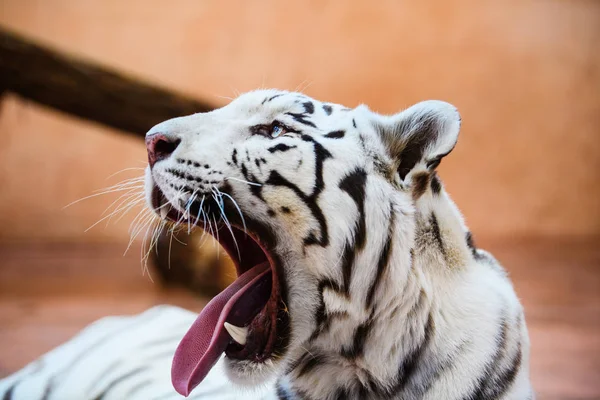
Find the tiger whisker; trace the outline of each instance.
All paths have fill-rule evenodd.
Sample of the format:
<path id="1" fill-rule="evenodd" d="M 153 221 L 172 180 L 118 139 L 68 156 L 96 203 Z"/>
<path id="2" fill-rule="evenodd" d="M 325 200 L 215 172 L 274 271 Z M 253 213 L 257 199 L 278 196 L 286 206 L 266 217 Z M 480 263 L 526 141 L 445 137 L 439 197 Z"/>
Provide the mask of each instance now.
<path id="1" fill-rule="evenodd" d="M 73 205 L 85 200 L 92 198 L 110 193 L 118 192 L 123 191 L 134 189 L 143 189 L 144 185 L 138 185 L 140 186 L 130 187 L 125 187 L 117 189 L 113 189 L 94 194 L 81 198 L 70 203 L 66 205 L 62 208 L 63 210 Z"/>
<path id="2" fill-rule="evenodd" d="M 131 204 L 121 212 L 121 214 L 115 221 L 115 223 L 119 221 L 133 208 L 141 203 L 145 202 L 145 197 L 143 196 L 139 198 L 138 198 L 131 202 Z M 107 223 L 110 222 L 110 221 L 112 217 L 108 219 Z"/>
<path id="3" fill-rule="evenodd" d="M 233 197 L 228 194 L 224 192 L 219 192 L 224 196 L 225 196 L 230 199 L 237 210 L 240 216 L 244 230 L 244 233 L 247 234 L 247 229 L 245 219 L 241 210 L 237 202 Z"/>
<path id="4" fill-rule="evenodd" d="M 190 219 L 191 213 L 191 206 L 195 200 L 197 196 L 196 194 L 196 190 L 194 190 L 194 191 L 188 200 L 186 204 L 187 224 L 187 232 L 189 236 L 191 229 L 190 225 L 191 221 L 191 217 Z"/>
<path id="5" fill-rule="evenodd" d="M 261 187 L 262 185 L 262 184 L 245 180 L 234 177 L 225 177 L 224 180 L 233 180 L 248 184 L 249 185 L 251 185 Z"/>
<path id="6" fill-rule="evenodd" d="M 219 237 L 219 233 L 217 221 L 215 216 L 213 213 L 213 218 L 215 225 L 216 239 L 217 243 L 220 243 Z M 214 241 L 214 235 L 213 238 L 213 245 L 216 249 L 217 248 L 216 244 Z M 219 259 L 220 251 L 217 251 L 217 260 Z"/>
<path id="7" fill-rule="evenodd" d="M 134 185 L 138 183 L 143 183 L 145 178 L 142 175 L 141 177 L 137 177 L 124 180 L 116 184 L 107 187 L 102 189 L 97 189 L 93 191 L 94 193 L 101 192 L 108 190 L 130 186 Z"/>
<path id="8" fill-rule="evenodd" d="M 107 180 L 117 175 L 126 171 L 135 170 L 145 170 L 145 167 L 128 167 L 130 168 L 125 168 L 110 175 L 106 178 Z"/>
<path id="9" fill-rule="evenodd" d="M 137 237 L 141 232 L 144 228 L 144 227 L 152 222 L 153 218 L 157 218 L 146 208 L 143 208 L 138 214 L 132 222 L 132 226 L 135 223 L 133 230 L 130 226 L 130 239 L 127 247 L 123 255 L 125 255 L 128 251 Z"/>
<path id="10" fill-rule="evenodd" d="M 126 193 L 122 194 L 109 205 L 101 214 L 101 216 L 103 216 L 117 203 L 124 198 L 129 199 L 130 196 L 135 195 L 133 196 L 138 196 L 143 195 L 143 191 L 138 191 L 137 188 L 133 188 L 126 192 Z"/>
<path id="11" fill-rule="evenodd" d="M 103 217 L 86 229 L 84 232 L 87 232 L 96 226 L 103 221 L 108 219 L 109 220 L 120 211 L 122 211 L 123 207 L 122 205 L 120 208 L 118 208 L 109 214 Z M 143 198 L 141 199 L 136 200 L 136 203 L 140 203 L 139 202 L 144 200 Z"/>
<path id="12" fill-rule="evenodd" d="M 224 222 L 230 233 L 234 243 L 238 257 L 238 259 L 242 259 L 241 258 L 239 247 L 231 225 L 225 213 L 222 198 L 221 193 L 218 188 L 215 187 L 214 190 L 212 188 L 213 193 L 213 197 L 219 206 L 221 215 Z M 217 194 L 220 197 L 217 200 Z"/>

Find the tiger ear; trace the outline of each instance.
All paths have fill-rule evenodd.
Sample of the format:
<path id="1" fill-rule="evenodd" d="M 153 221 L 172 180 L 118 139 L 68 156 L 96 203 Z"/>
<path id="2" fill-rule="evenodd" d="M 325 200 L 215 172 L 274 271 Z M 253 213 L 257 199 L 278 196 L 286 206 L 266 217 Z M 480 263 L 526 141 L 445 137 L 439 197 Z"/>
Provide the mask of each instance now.
<path id="1" fill-rule="evenodd" d="M 416 167 L 432 171 L 438 166 L 442 158 L 451 152 L 457 142 L 461 119 L 457 109 L 452 105 L 443 101 L 431 100 L 418 103 L 397 114 L 390 116 L 377 116 L 375 126 L 396 165 L 400 178 L 404 181 L 407 176 Z"/>

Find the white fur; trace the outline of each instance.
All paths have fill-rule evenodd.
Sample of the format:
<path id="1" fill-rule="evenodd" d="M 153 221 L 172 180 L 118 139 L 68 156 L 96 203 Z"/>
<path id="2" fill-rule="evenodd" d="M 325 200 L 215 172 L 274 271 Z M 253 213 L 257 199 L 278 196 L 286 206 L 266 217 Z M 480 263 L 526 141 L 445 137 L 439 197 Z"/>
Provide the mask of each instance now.
<path id="1" fill-rule="evenodd" d="M 245 387 L 279 379 L 280 390 L 288 391 L 289 398 L 333 399 L 342 395 L 348 398 L 463 399 L 473 395 L 498 348 L 499 327 L 505 322 L 504 346 L 496 363 L 499 373 L 507 370 L 519 347 L 521 358 L 516 375 L 498 399 L 533 399 L 529 376 L 529 345 L 523 311 L 510 282 L 495 260 L 482 251 L 469 248 L 465 238 L 467 228 L 458 210 L 444 190 L 434 194 L 430 186 L 435 161 L 451 151 L 457 140 L 461 120 L 454 106 L 438 101 L 422 102 L 394 116 L 380 116 L 362 106 L 350 111 L 338 105 L 321 103 L 300 94 L 275 91 L 248 92 L 221 109 L 166 121 L 152 128 L 148 135 L 162 133 L 182 140 L 174 154 L 147 172 L 147 188 L 159 186 L 174 208 L 184 212 L 178 200 L 186 201 L 191 196 L 170 187 L 169 183 L 185 183 L 168 173 L 172 168 L 197 177 L 208 172 L 176 161 L 177 157 L 208 165 L 218 179 L 228 182 L 243 214 L 270 227 L 277 235 L 277 252 L 283 260 L 291 325 L 290 344 L 282 356 L 261 364 L 224 359 L 228 378 Z M 332 155 L 324 161 L 323 178 L 325 185 L 316 201 L 327 222 L 329 245 L 303 245 L 308 233 L 320 234 L 318 221 L 292 189 L 267 184 L 270 172 L 275 170 L 308 197 L 316 188 L 315 145 L 292 134 L 273 139 L 252 135 L 251 126 L 269 124 L 276 119 L 312 138 Z M 355 231 L 360 214 L 354 199 L 338 184 L 356 168 L 367 173 L 364 208 L 367 236 L 365 248 L 356 252 L 347 294 L 329 286 L 319 292 L 319 283 L 325 280 L 342 284 L 345 243 L 355 243 Z M 147 328 L 143 334 L 123 330 L 95 362 L 107 366 L 121 347 L 131 347 L 133 341 L 161 336 Z M 42 359 L 47 368 L 53 369 L 86 346 L 85 333 Z M 399 367 L 424 344 L 407 386 L 391 394 L 381 394 L 399 384 Z M 423 153 L 403 179 L 395 172 L 416 139 L 425 143 Z M 390 258 L 376 288 L 371 306 L 365 306 L 379 261 L 391 234 Z M 239 166 L 231 159 L 234 149 L 250 175 L 261 185 L 264 202 L 256 200 Z M 352 347 L 358 327 L 369 325 L 361 354 L 353 358 L 343 354 Z M 165 365 L 171 363 L 168 356 L 158 361 L 152 384 L 167 387 Z M 322 297 L 329 328 L 316 336 L 315 314 Z M 315 111 L 304 115 L 315 127 L 299 122 L 286 113 L 303 114 L 305 102 L 311 102 Z M 100 366 L 81 370 L 80 382 L 90 381 Z M 299 372 L 313 356 L 322 361 L 307 374 Z M 416 194 L 418 176 L 429 175 L 426 191 Z M 36 368 L 32 366 L 1 383 L 6 387 Z M 279 142 L 296 148 L 284 152 L 271 152 L 267 149 Z M 206 390 L 218 373 L 213 371 L 193 394 Z M 328 132 L 344 130 L 343 140 L 324 137 Z M 208 191 L 211 186 L 199 182 L 193 188 L 199 192 Z M 187 328 L 183 325 L 169 332 L 182 335 Z M 190 314 L 172 310 L 184 316 L 181 321 L 194 319 Z M 284 375 L 285 370 L 300 360 L 296 369 Z M 267 162 L 257 167 L 254 159 L 263 159 Z M 283 206 L 291 209 L 291 213 L 278 212 Z M 329 116 L 323 104 L 333 109 Z"/>

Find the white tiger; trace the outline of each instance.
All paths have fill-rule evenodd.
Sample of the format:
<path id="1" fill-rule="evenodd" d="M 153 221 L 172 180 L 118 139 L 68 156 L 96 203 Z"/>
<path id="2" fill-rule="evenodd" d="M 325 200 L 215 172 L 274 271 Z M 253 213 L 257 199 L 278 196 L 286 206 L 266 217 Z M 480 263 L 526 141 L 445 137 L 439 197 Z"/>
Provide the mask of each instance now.
<path id="1" fill-rule="evenodd" d="M 148 203 L 163 220 L 199 225 L 216 237 L 235 262 L 239 279 L 209 303 L 195 321 L 186 311 L 170 308 L 155 309 L 132 319 L 105 320 L 86 329 L 81 335 L 1 383 L 5 399 L 175 398 L 168 377 L 178 393 L 206 398 L 249 398 L 246 389 L 266 386 L 267 393 L 252 391 L 252 395 L 288 399 L 534 399 L 529 377 L 529 342 L 523 311 L 506 274 L 490 254 L 476 248 L 456 206 L 447 195 L 435 171 L 442 158 L 451 152 L 457 141 L 461 118 L 454 107 L 442 101 L 424 101 L 390 117 L 376 114 L 363 105 L 353 109 L 317 101 L 302 94 L 271 90 L 246 93 L 219 110 L 165 121 L 151 129 L 146 136 L 149 164 L 145 174 Z M 233 389 L 222 375 L 235 384 Z"/>

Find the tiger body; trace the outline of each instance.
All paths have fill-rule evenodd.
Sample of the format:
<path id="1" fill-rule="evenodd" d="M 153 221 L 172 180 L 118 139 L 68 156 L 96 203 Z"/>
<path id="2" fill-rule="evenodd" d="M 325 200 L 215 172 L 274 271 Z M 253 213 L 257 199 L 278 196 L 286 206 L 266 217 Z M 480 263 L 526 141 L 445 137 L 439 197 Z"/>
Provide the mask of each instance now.
<path id="1" fill-rule="evenodd" d="M 222 380 L 222 374 L 242 388 L 269 387 L 270 393 L 254 395 L 285 399 L 433 399 L 437 400 L 534 399 L 529 377 L 529 341 L 523 310 L 504 270 L 488 252 L 477 249 L 458 209 L 447 194 L 434 168 L 455 147 L 461 120 L 455 108 L 444 102 L 423 102 L 393 116 L 381 116 L 360 105 L 356 110 L 314 100 L 301 94 L 276 91 L 256 91 L 245 94 L 220 110 L 167 121 L 150 130 L 149 136 L 166 133 L 177 140 L 174 152 L 147 171 L 148 188 L 159 187 L 174 209 L 188 217 L 206 221 L 202 202 L 195 217 L 190 206 L 205 192 L 215 197 L 214 187 L 229 195 L 250 228 L 267 235 L 271 255 L 276 258 L 280 295 L 277 332 L 285 340 L 265 360 L 223 357 L 223 373 L 212 371 L 191 395 L 200 398 L 219 398 L 215 392 L 205 396 L 202 389 Z M 113 335 L 108 342 L 117 347 L 129 340 L 144 354 L 145 344 L 166 337 L 181 338 L 192 320 L 186 312 L 181 323 L 156 333 L 148 330 L 134 337 Z M 162 357 L 152 357 L 150 363 L 168 371 L 173 352 L 165 351 Z M 162 393 L 155 385 L 168 385 L 156 372 L 148 382 L 154 396 Z M 12 386 L 14 399 L 35 397 L 19 397 L 14 377 L 0 383 L 0 393 Z M 111 366 L 120 356 L 106 347 L 102 364 Z M 220 395 L 247 398 L 224 384 Z M 81 350 L 66 344 L 54 352 L 74 354 Z M 135 355 L 129 363 L 150 365 Z M 220 211 L 234 218 L 223 200 Z M 249 338 L 259 329 L 249 325 Z M 18 383 L 28 383 L 22 371 Z M 79 398 L 97 398 L 84 392 Z M 103 367 L 87 365 L 93 372 Z M 155 398 L 145 393 L 136 398 Z"/>

